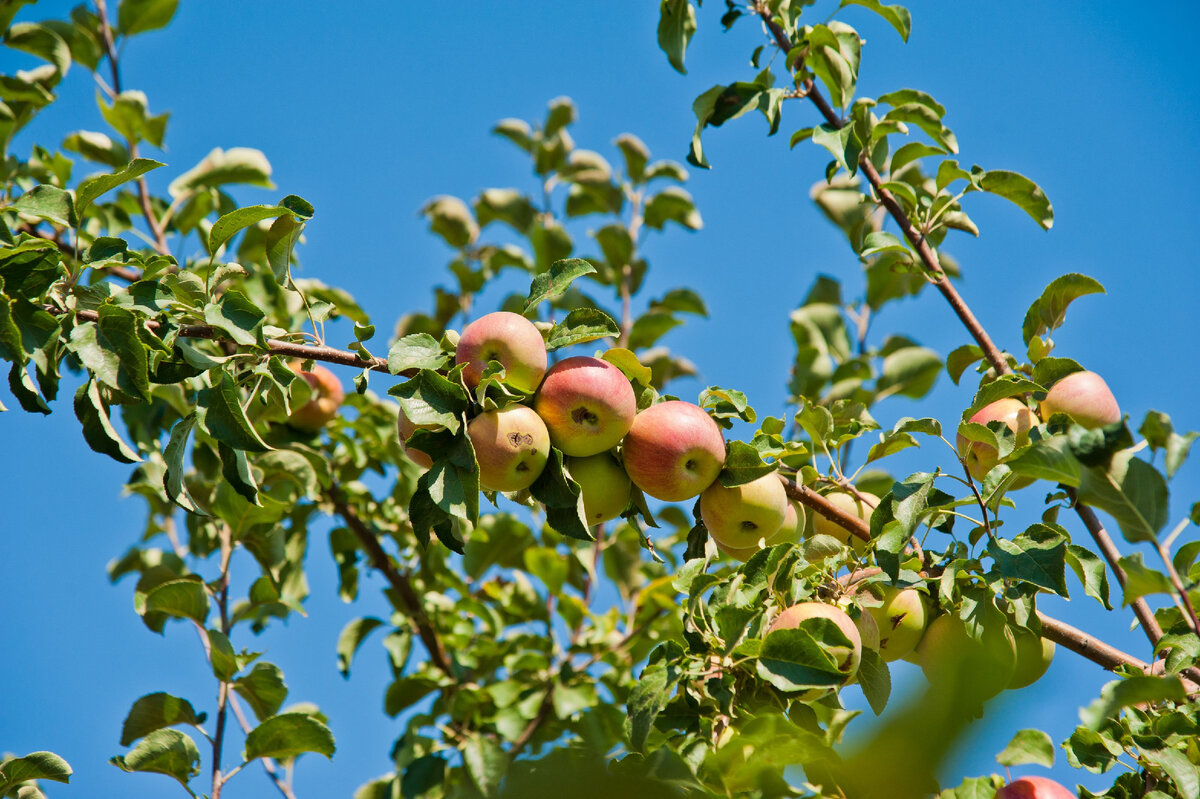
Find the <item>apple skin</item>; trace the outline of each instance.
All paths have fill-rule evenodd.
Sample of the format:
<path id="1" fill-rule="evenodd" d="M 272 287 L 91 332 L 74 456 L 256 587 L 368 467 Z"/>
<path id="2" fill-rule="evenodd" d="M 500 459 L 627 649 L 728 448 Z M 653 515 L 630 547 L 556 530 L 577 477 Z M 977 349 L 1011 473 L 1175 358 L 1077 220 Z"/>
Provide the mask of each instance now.
<path id="1" fill-rule="evenodd" d="M 968 421 L 986 426 L 989 422 L 1001 421 L 1013 431 L 1018 448 L 1028 443 L 1030 430 L 1038 422 L 1025 403 L 1013 397 L 998 400 L 985 406 L 972 415 Z M 999 460 L 997 450 L 992 446 L 979 442 L 970 441 L 960 434 L 957 438 L 957 449 L 966 461 L 969 474 L 976 480 L 982 481 Z M 1014 480 L 1012 485 L 1014 489 L 1029 485 L 1034 479 L 1026 477 Z"/>
<path id="2" fill-rule="evenodd" d="M 306 404 L 293 410 L 288 420 L 291 425 L 299 429 L 316 433 L 338 415 L 338 411 L 344 400 L 345 394 L 340 382 L 332 371 L 319 364 L 315 364 L 312 371 L 305 371 L 300 368 L 300 362 L 294 361 L 289 364 L 290 368 L 307 381 L 313 393 Z"/>
<path id="3" fill-rule="evenodd" d="M 484 489 L 506 492 L 519 491 L 530 487 L 540 475 L 547 462 L 550 445 L 548 432 L 540 417 L 529 407 L 514 404 L 503 409 L 483 412 L 468 423 L 468 435 L 473 445 L 479 466 L 479 484 Z"/>
<path id="4" fill-rule="evenodd" d="M 797 629 L 804 620 L 812 618 L 825 618 L 833 621 L 851 643 L 851 647 L 836 647 L 830 650 L 838 665 L 839 671 L 846 675 L 847 680 L 853 679 L 857 672 L 861 660 L 862 642 L 858 629 L 848 614 L 838 607 L 820 602 L 801 602 L 788 607 L 769 625 L 766 634 L 783 629 Z"/>
<path id="5" fill-rule="evenodd" d="M 432 424 L 417 425 L 410 421 L 401 407 L 399 412 L 397 425 L 400 444 L 406 456 L 417 465 L 426 469 L 430 468 L 433 462 L 431 456 L 423 451 L 416 449 L 407 448 L 407 441 L 417 429 L 427 429 L 431 430 L 438 429 L 438 425 Z"/>
<path id="6" fill-rule="evenodd" d="M 676 502 L 693 498 L 710 486 L 717 477 L 725 461 L 725 443 L 719 427 L 699 406 L 684 401 L 672 400 L 653 405 L 637 414 L 624 442 L 623 453 L 624 467 L 635 485 L 650 496 L 663 501 Z"/>
<path id="7" fill-rule="evenodd" d="M 996 799 L 1077 799 L 1077 795 L 1056 782 L 1044 777 L 1030 776 L 1018 779 L 1001 788 L 996 794 Z"/>
<path id="8" fill-rule="evenodd" d="M 1024 688 L 1039 680 L 1047 671 L 1052 661 L 1056 648 L 1055 642 L 1022 629 L 1014 629 L 1014 635 L 1016 646 L 1016 664 L 1012 678 L 1006 687 L 1010 689 Z"/>
<path id="9" fill-rule="evenodd" d="M 627 508 L 631 494 L 631 482 L 621 465 L 608 452 L 581 458 L 567 457 L 563 463 L 570 476 L 580 485 L 588 525 L 596 525 L 616 518 Z"/>
<path id="10" fill-rule="evenodd" d="M 1039 407 L 1042 419 L 1048 421 L 1054 413 L 1065 413 L 1076 423 L 1090 430 L 1120 421 L 1123 417 L 1118 403 L 1103 378 L 1094 372 L 1081 371 L 1070 374 L 1053 384 Z"/>
<path id="11" fill-rule="evenodd" d="M 535 395 L 533 407 L 546 424 L 552 444 L 568 456 L 585 457 L 608 451 L 617 445 L 630 429 L 637 412 L 635 395 L 628 380 L 619 368 L 604 360 L 585 356 L 577 356 L 563 360 L 549 369 Z"/>
<path id="12" fill-rule="evenodd" d="M 871 514 L 880 501 L 879 497 L 868 492 L 859 491 L 860 497 L 840 491 L 832 494 L 825 495 L 825 499 L 849 514 L 854 515 L 869 523 Z M 856 553 L 861 554 L 866 551 L 868 543 L 854 535 L 818 512 L 813 512 L 814 533 L 828 535 L 852 546 Z"/>
<path id="13" fill-rule="evenodd" d="M 494 360 L 504 365 L 507 383 L 525 392 L 534 393 L 547 370 L 548 357 L 542 335 L 531 321 L 518 314 L 502 311 L 484 315 L 467 325 L 460 336 L 456 350 L 456 364 L 466 364 L 462 374 L 468 388 L 473 389 L 477 386 L 488 363 Z"/>
<path id="14" fill-rule="evenodd" d="M 1016 663 L 1015 639 L 1006 625 L 1001 632 L 995 631 L 982 643 L 970 637 L 964 621 L 952 612 L 937 617 L 929 625 L 916 650 L 917 660 L 927 680 L 933 685 L 943 685 L 952 680 L 957 680 L 964 665 L 977 666 L 984 661 L 988 666 L 969 675 L 971 692 L 975 699 L 981 702 L 996 695 L 1007 686 L 1013 675 Z M 964 658 L 970 659 L 971 663 L 964 664 Z"/>
<path id="15" fill-rule="evenodd" d="M 758 551 L 783 543 L 799 543 L 804 527 L 805 513 L 803 507 L 789 499 L 782 525 L 775 534 L 763 540 L 761 547 L 756 545 L 745 547 L 731 547 L 713 538 L 714 543 L 719 550 L 726 555 L 742 562 L 746 562 Z"/>
<path id="16" fill-rule="evenodd" d="M 788 500 L 781 481 L 772 473 L 735 487 L 725 487 L 718 479 L 702 492 L 700 500 L 701 517 L 714 541 L 736 549 L 758 547 L 760 542 L 777 535 L 787 515 Z"/>
<path id="17" fill-rule="evenodd" d="M 882 593 L 882 598 L 866 591 L 870 598 L 865 601 L 865 611 L 874 619 L 879 631 L 879 651 L 883 660 L 890 662 L 903 658 L 915 649 L 925 633 L 929 614 L 926 600 L 922 593 L 912 588 L 901 589 L 888 585 L 876 585 L 873 589 Z"/>

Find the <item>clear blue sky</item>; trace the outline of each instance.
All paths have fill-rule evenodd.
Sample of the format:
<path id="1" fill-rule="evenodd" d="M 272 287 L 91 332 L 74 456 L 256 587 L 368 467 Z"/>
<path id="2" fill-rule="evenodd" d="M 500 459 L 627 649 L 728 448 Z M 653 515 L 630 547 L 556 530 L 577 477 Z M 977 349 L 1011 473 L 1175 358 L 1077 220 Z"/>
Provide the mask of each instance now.
<path id="1" fill-rule="evenodd" d="M 643 138 L 655 156 L 683 160 L 694 123 L 691 100 L 712 85 L 754 76 L 745 61 L 760 37 L 753 23 L 720 32 L 721 3 L 706 3 L 684 77 L 672 72 L 655 43 L 656 2 L 403 3 L 289 4 L 185 0 L 171 28 L 131 40 L 124 61 L 125 86 L 146 91 L 153 112 L 171 111 L 169 130 L 160 187 L 216 147 L 257 147 L 269 155 L 278 191 L 239 194 L 248 203 L 299 193 L 317 208 L 301 253 L 305 274 L 350 289 L 385 332 L 403 312 L 428 307 L 431 287 L 446 279 L 447 250 L 416 215 L 426 198 L 447 192 L 468 199 L 485 187 L 534 188 L 522 155 L 487 132 L 500 117 L 542 118 L 547 100 L 569 94 L 580 107 L 575 141 L 620 162 L 611 141 L 626 130 Z M 1054 276 L 1077 270 L 1098 278 L 1110 292 L 1073 305 L 1056 351 L 1104 374 L 1135 428 L 1151 407 L 1171 414 L 1178 430 L 1200 429 L 1199 277 L 1188 242 L 1198 222 L 1194 188 L 1200 181 L 1200 73 L 1192 54 L 1200 7 L 1185 1 L 1155 4 L 1152 18 L 1135 16 L 1120 2 L 939 3 L 917 0 L 910 43 L 861 8 L 845 15 L 866 36 L 860 93 L 871 97 L 903 86 L 924 89 L 945 105 L 965 163 L 1021 171 L 1039 182 L 1055 204 L 1056 226 L 1047 234 L 1002 199 L 973 195 L 966 206 L 983 232 L 947 245 L 964 267 L 963 294 L 1000 345 L 1018 351 L 1024 310 Z M 67 399 L 47 419 L 12 411 L 0 418 L 0 610 L 5 638 L 0 666 L 0 751 L 56 750 L 75 766 L 74 787 L 47 786 L 49 796 L 159 797 L 177 790 L 165 777 L 123 774 L 110 765 L 126 709 L 141 694 L 163 689 L 209 708 L 214 687 L 191 629 L 169 624 L 165 639 L 149 634 L 132 610 L 132 584 L 108 585 L 102 566 L 140 536 L 143 505 L 119 495 L 128 470 L 86 449 Z M 790 131 L 817 122 L 808 104 L 791 103 L 773 140 L 757 115 L 705 133 L 712 172 L 693 170 L 689 187 L 707 224 L 701 233 L 654 235 L 645 246 L 652 268 L 644 298 L 683 284 L 703 293 L 712 315 L 671 332 L 665 342 L 698 364 L 704 379 L 675 385 L 684 397 L 709 384 L 741 388 L 762 413 L 781 413 L 793 350 L 786 319 L 819 271 L 840 277 L 851 295 L 860 278 L 853 255 L 807 199 L 828 157 L 810 143 L 788 152 Z M 401 726 L 380 711 L 388 674 L 376 641 L 368 642 L 348 683 L 337 676 L 334 646 L 340 627 L 353 616 L 387 614 L 376 578 L 366 577 L 357 606 L 341 604 L 322 526 L 311 537 L 309 615 L 244 644 L 284 667 L 293 700 L 316 701 L 328 715 L 340 749 L 331 763 L 310 755 L 299 766 L 300 796 L 349 796 L 358 785 L 389 769 L 388 748 Z M 1093 664 L 1061 651 L 1048 676 L 1031 689 L 1002 695 L 949 770 L 959 776 L 991 772 L 994 754 L 1021 727 L 1041 727 L 1060 742 L 1107 677 Z M 888 311 L 873 330 L 902 332 L 944 353 L 969 339 L 933 293 Z M 102 129 L 85 69 L 74 68 L 58 102 L 16 145 L 52 144 L 75 128 Z M 1104 615 L 1072 582 L 1077 598 L 1042 606 L 1146 659 L 1148 646 L 1126 613 Z M 951 426 L 973 391 L 942 378 L 929 401 L 889 400 L 875 414 L 886 426 L 902 415 L 934 416 Z M 1172 521 L 1200 496 L 1200 467 L 1191 462 L 1172 482 Z M 229 785 L 228 799 L 269 795 L 274 790 L 255 767 Z M 899 476 L 945 462 L 945 453 L 920 449 L 893 466 Z M 26 21 L 63 14 L 72 3 L 42 2 L 17 15 Z M 1057 777 L 1095 788 L 1112 780 L 1068 770 L 1060 753 Z M 1042 495 L 1033 489 L 1020 496 L 1033 519 Z M 0 54 L 3 71 L 28 66 L 7 51 Z M 912 667 L 899 666 L 901 686 L 921 679 Z"/>

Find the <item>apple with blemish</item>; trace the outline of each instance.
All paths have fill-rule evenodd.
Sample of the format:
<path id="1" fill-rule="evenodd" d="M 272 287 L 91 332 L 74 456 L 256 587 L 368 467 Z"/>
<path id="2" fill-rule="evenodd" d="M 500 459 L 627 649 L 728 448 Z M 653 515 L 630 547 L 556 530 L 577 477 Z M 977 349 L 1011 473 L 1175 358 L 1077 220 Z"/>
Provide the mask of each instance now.
<path id="1" fill-rule="evenodd" d="M 512 386 L 528 393 L 534 393 L 546 372 L 548 357 L 542 335 L 531 321 L 516 313 L 500 311 L 484 315 L 467 325 L 459 338 L 456 349 L 456 363 L 465 365 L 462 375 L 468 388 L 473 389 L 478 385 L 489 362 L 497 361 L 504 367 L 506 381 Z"/>
<path id="2" fill-rule="evenodd" d="M 1039 407 L 1042 420 L 1047 421 L 1056 413 L 1063 413 L 1076 423 L 1090 429 L 1101 427 L 1120 421 L 1122 416 L 1118 403 L 1101 375 L 1088 371 L 1070 373 L 1053 384 Z"/>
<path id="3" fill-rule="evenodd" d="M 747 562 L 757 551 L 785 543 L 799 543 L 805 526 L 805 516 L 803 508 L 795 501 L 789 500 L 783 522 L 778 531 L 773 535 L 764 539 L 761 546 L 756 545 L 744 547 L 735 547 L 729 546 L 714 538 L 714 543 L 719 550 L 726 555 L 742 562 Z"/>
<path id="4" fill-rule="evenodd" d="M 1029 440 L 1029 431 L 1036 425 L 1037 420 L 1024 402 L 1011 396 L 993 402 L 980 409 L 969 418 L 969 422 L 984 425 L 996 421 L 1003 422 L 1015 435 L 1017 448 L 1026 445 Z M 957 438 L 957 451 L 966 460 L 968 473 L 976 480 L 982 481 L 999 460 L 997 448 L 983 442 L 971 441 L 959 434 Z M 1024 487 L 1032 482 L 1032 478 L 1024 477 L 1013 481 L 1012 488 Z"/>
<path id="5" fill-rule="evenodd" d="M 514 404 L 503 409 L 483 412 L 468 423 L 468 435 L 474 448 L 479 467 L 479 483 L 482 488 L 495 491 L 510 492 L 529 488 L 539 477 L 547 462 L 550 445 L 548 432 L 540 417 L 529 407 Z"/>
<path id="6" fill-rule="evenodd" d="M 901 589 L 888 585 L 875 584 L 863 591 L 866 610 L 875 621 L 879 632 L 879 651 L 883 660 L 890 662 L 903 658 L 915 649 L 925 632 L 928 620 L 928 608 L 926 599 L 922 593 L 912 588 Z"/>
<path id="7" fill-rule="evenodd" d="M 700 500 L 700 514 L 713 541 L 735 549 L 757 548 L 767 539 L 774 537 L 782 527 L 787 514 L 788 500 L 782 484 L 775 474 L 771 473 L 739 486 L 726 487 L 718 479 L 702 492 Z"/>
<path id="8" fill-rule="evenodd" d="M 626 471 L 636 486 L 651 497 L 670 502 L 678 502 L 693 498 L 710 486 L 717 477 L 725 461 L 725 443 L 719 427 L 703 409 L 694 404 L 677 400 L 672 400 L 653 405 L 637 414 L 623 444 L 623 460 Z"/>
<path id="9" fill-rule="evenodd" d="M 1054 781 L 1040 776 L 1028 776 L 1016 780 L 1001 788 L 995 795 L 995 799 L 1076 799 L 1076 794 Z"/>
<path id="10" fill-rule="evenodd" d="M 869 492 L 859 491 L 855 494 L 843 491 L 839 491 L 823 497 L 840 510 L 869 524 L 871 514 L 880 501 L 879 497 Z M 828 535 L 852 546 L 857 553 L 861 554 L 866 551 L 868 543 L 834 521 L 815 511 L 813 515 L 814 533 Z"/>
<path id="11" fill-rule="evenodd" d="M 302 406 L 293 410 L 288 419 L 289 423 L 296 428 L 311 432 L 317 432 L 337 416 L 345 396 L 341 383 L 333 372 L 319 364 L 315 364 L 311 371 L 302 370 L 300 361 L 291 361 L 288 366 L 307 382 L 311 391 L 310 399 Z"/>
<path id="12" fill-rule="evenodd" d="M 552 444 L 568 456 L 583 457 L 599 454 L 615 447 L 631 428 L 637 412 L 636 398 L 630 383 L 621 370 L 609 362 L 593 357 L 577 356 L 563 360 L 549 369 L 535 395 L 533 407 L 546 424 Z"/>
<path id="13" fill-rule="evenodd" d="M 580 486 L 587 523 L 593 525 L 609 521 L 618 517 L 628 506 L 631 495 L 631 481 L 619 463 L 609 454 L 605 452 L 587 457 L 566 457 L 563 464 L 571 477 Z"/>

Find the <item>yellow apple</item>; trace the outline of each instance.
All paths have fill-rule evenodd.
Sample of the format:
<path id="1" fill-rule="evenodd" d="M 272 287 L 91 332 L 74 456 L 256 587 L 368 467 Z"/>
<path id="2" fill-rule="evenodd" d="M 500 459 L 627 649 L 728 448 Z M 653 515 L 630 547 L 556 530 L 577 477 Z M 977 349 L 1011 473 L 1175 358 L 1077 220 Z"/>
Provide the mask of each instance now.
<path id="1" fill-rule="evenodd" d="M 617 518 L 628 506 L 631 494 L 631 482 L 622 467 L 610 454 L 603 452 L 589 457 L 569 457 L 563 462 L 567 471 L 580 487 L 588 524 L 595 525 Z"/>
<path id="2" fill-rule="evenodd" d="M 714 541 L 734 549 L 757 548 L 767 539 L 776 535 L 782 527 L 788 507 L 787 497 L 782 484 L 775 474 L 771 473 L 745 484 L 733 487 L 726 487 L 716 480 L 701 494 L 700 505 L 701 517 Z"/>
<path id="3" fill-rule="evenodd" d="M 550 446 L 548 432 L 540 417 L 530 408 L 520 405 L 512 405 L 500 410 L 487 411 L 472 419 L 468 425 L 468 435 L 474 448 L 479 467 L 479 484 L 484 489 L 506 492 L 519 491 L 530 487 L 538 478 L 546 465 Z"/>

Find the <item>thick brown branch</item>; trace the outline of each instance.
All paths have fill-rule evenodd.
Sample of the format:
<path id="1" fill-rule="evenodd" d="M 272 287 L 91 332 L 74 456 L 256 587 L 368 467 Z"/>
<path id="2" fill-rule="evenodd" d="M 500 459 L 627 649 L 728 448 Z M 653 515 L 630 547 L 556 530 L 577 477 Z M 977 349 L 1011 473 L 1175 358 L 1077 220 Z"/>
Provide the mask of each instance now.
<path id="1" fill-rule="evenodd" d="M 397 570 L 375 535 L 341 497 L 340 490 L 335 486 L 329 494 L 338 515 L 342 516 L 350 530 L 358 539 L 368 554 L 371 563 L 388 581 L 405 607 L 406 612 L 416 627 L 418 635 L 436 667 L 451 678 L 456 678 L 447 650 L 438 635 L 425 611 L 421 600 L 408 577 Z"/>
<path id="2" fill-rule="evenodd" d="M 1161 664 L 1150 664 L 1133 657 L 1066 623 L 1050 617 L 1039 611 L 1037 615 L 1042 626 L 1042 633 L 1044 637 L 1100 665 L 1107 670 L 1113 670 L 1120 666 L 1127 666 L 1141 671 L 1147 674 L 1163 674 Z M 1183 672 L 1192 679 L 1183 679 L 1185 689 L 1190 695 L 1200 691 L 1200 673 L 1195 669 L 1188 669 Z"/>
<path id="3" fill-rule="evenodd" d="M 865 541 L 870 541 L 870 528 L 868 524 L 857 516 L 853 516 L 835 505 L 821 495 L 804 485 L 799 485 L 793 480 L 788 479 L 785 475 L 780 474 L 779 478 L 783 481 L 786 493 L 791 498 L 809 507 L 835 523 L 855 536 Z"/>

